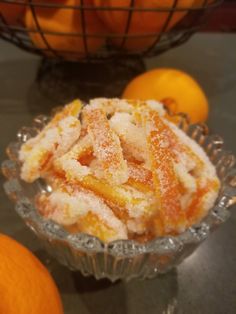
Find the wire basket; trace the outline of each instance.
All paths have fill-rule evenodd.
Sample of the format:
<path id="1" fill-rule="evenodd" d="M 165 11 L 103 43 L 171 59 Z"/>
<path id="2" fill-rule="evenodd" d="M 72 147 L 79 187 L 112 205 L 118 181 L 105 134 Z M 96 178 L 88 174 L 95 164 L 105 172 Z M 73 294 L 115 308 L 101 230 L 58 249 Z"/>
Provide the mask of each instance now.
<path id="1" fill-rule="evenodd" d="M 109 1 L 89 0 L 0 0 L 0 37 L 27 51 L 48 57 L 64 60 L 78 61 L 130 56 L 150 57 L 159 54 L 188 40 L 190 36 L 204 26 L 211 11 L 223 1 L 221 0 L 163 0 L 159 1 L 139 0 L 115 0 Z"/>

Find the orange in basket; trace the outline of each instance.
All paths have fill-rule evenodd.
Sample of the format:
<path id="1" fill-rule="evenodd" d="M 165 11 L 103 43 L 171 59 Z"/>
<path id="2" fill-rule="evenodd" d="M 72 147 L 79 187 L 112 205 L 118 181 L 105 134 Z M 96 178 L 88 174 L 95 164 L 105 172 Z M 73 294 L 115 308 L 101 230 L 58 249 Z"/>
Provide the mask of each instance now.
<path id="1" fill-rule="evenodd" d="M 168 11 L 157 12 L 145 11 L 133 11 L 131 17 L 129 29 L 126 31 L 130 35 L 139 34 L 140 38 L 128 38 L 124 43 L 124 47 L 130 50 L 145 49 L 153 44 L 158 36 L 158 32 L 162 32 L 164 26 L 169 15 Z M 118 35 L 121 35 L 125 33 L 130 11 L 126 10 L 117 10 L 97 10 L 98 15 L 108 28 L 112 32 Z M 174 0 L 146 0 L 136 0 L 134 3 L 134 10 L 139 8 L 142 9 L 167 9 L 173 8 Z M 125 7 L 130 7 L 131 0 L 93 0 L 95 6 L 100 7 L 118 8 Z M 186 15 L 187 11 L 177 11 L 179 12 L 174 12 L 170 19 L 166 30 L 170 29 Z M 179 0 L 176 8 L 189 8 L 196 2 L 193 0 Z M 123 43 L 123 38 L 119 38 L 111 40 L 117 45 L 119 46 Z M 149 34 L 150 36 L 146 37 L 140 37 L 146 35 L 144 34 Z"/>
<path id="2" fill-rule="evenodd" d="M 59 294 L 56 286 L 51 276 L 47 270 L 35 256 L 30 251 L 14 240 L 0 233 L 0 294 L 1 298 L 0 305 L 0 313 L 5 314 L 26 314 L 30 313 L 39 314 L 63 314 L 63 310 Z"/>
<path id="3" fill-rule="evenodd" d="M 24 13 L 25 7 L 24 5 L 12 4 L 4 3 L 0 2 L 0 14 L 3 18 L 5 23 L 6 22 L 9 25 L 15 25 L 20 23 L 20 19 L 22 18 Z M 21 2 L 23 1 L 18 1 Z"/>
<path id="4" fill-rule="evenodd" d="M 29 36 L 37 48 L 42 49 L 46 49 L 45 54 L 52 56 L 56 55 L 70 58 L 77 57 L 85 57 L 86 52 L 93 53 L 103 46 L 105 39 L 101 37 L 89 37 L 94 35 L 104 33 L 105 31 L 103 24 L 97 17 L 95 12 L 88 10 L 84 11 L 84 19 L 85 31 L 83 27 L 82 9 L 69 8 L 52 8 L 34 7 L 35 14 L 37 18 L 37 24 L 32 11 L 29 7 L 27 9 L 25 17 L 25 23 L 27 28 L 32 31 L 38 30 L 40 28 L 42 33 L 38 32 L 29 32 Z M 81 0 L 57 0 L 52 3 L 68 6 L 77 6 L 81 5 Z M 92 0 L 86 0 L 82 3 L 87 6 L 91 5 Z M 86 41 L 83 35 L 83 29 L 86 33 Z M 33 0 L 36 4 L 39 1 Z M 52 48 L 56 53 L 51 52 Z"/>

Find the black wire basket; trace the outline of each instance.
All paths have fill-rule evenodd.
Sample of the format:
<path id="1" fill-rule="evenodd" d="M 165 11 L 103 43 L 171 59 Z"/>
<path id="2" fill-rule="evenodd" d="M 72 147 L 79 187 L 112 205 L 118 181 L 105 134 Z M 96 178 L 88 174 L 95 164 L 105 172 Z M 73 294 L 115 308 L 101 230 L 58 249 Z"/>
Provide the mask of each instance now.
<path id="1" fill-rule="evenodd" d="M 156 1 L 142 0 L 116 0 L 110 1 L 88 0 L 0 0 L 0 37 L 12 43 L 25 50 L 54 59 L 75 61 L 100 60 L 127 56 L 150 57 L 161 53 L 186 41 L 205 24 L 211 11 L 223 1 L 219 0 L 162 0 Z"/>

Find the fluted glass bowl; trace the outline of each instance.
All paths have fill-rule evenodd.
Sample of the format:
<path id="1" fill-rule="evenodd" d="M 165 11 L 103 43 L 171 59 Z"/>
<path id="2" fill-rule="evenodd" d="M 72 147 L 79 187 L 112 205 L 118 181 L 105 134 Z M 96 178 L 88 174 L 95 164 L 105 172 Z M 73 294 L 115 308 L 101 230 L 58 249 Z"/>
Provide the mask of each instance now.
<path id="1" fill-rule="evenodd" d="M 136 277 L 141 278 L 152 278 L 161 273 L 165 273 L 177 265 L 194 251 L 209 235 L 216 227 L 225 222 L 230 215 L 228 208 L 236 202 L 236 180 L 235 157 L 222 149 L 223 141 L 218 135 L 209 135 L 205 125 L 190 125 L 184 116 L 177 115 L 179 127 L 185 131 L 189 136 L 202 146 L 216 168 L 221 182 L 221 189 L 216 203 L 209 213 L 200 223 L 189 228 L 183 233 L 177 236 L 169 236 L 158 238 L 146 243 L 140 243 L 129 240 L 119 240 L 108 243 L 104 243 L 97 238 L 83 233 L 71 234 L 58 224 L 41 216 L 34 205 L 34 196 L 40 192 L 45 193 L 50 192 L 51 188 L 41 179 L 31 184 L 26 183 L 20 179 L 20 162 L 18 158 L 18 154 L 21 144 L 31 137 L 37 134 L 51 117 L 39 116 L 35 118 L 31 127 L 23 127 L 17 134 L 17 141 L 10 143 L 7 149 L 9 159 L 4 161 L 2 165 L 2 172 L 7 179 L 4 185 L 4 189 L 10 199 L 14 201 L 16 211 L 30 228 L 38 237 L 49 253 L 55 257 L 58 261 L 67 266 L 72 270 L 79 270 L 84 276 L 91 275 L 98 279 L 107 278 L 113 281 L 120 279 L 129 280 Z"/>

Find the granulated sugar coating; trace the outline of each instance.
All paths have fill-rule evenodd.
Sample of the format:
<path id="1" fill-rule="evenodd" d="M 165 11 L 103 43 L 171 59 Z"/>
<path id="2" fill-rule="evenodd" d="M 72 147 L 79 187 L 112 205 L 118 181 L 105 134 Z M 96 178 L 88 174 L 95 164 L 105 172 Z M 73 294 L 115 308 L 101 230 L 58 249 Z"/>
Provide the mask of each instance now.
<path id="1" fill-rule="evenodd" d="M 77 100 L 66 106 L 52 118 L 51 122 L 35 137 L 30 139 L 22 145 L 20 153 L 22 164 L 21 178 L 29 183 L 41 177 L 51 185 L 53 191 L 48 194 L 37 195 L 35 201 L 37 207 L 42 215 L 59 223 L 71 232 L 81 232 L 96 236 L 105 242 L 121 239 L 133 239 L 139 241 L 146 241 L 161 236 L 179 234 L 202 219 L 213 206 L 219 192 L 220 184 L 214 168 L 203 149 L 173 123 L 161 103 L 151 100 L 145 102 L 129 100 L 99 98 L 91 100 L 89 104 L 82 108 L 81 102 Z"/>

